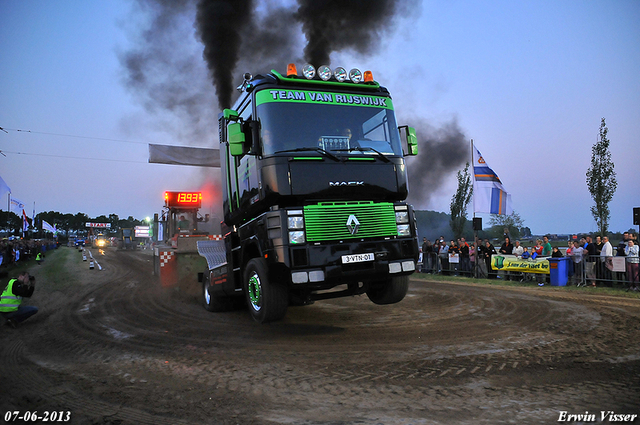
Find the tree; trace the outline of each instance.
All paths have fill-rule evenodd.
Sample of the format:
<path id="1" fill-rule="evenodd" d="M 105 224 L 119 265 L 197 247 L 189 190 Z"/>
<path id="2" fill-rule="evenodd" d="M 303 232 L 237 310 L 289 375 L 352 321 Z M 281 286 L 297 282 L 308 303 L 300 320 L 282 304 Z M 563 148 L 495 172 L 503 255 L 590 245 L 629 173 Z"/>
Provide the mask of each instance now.
<path id="1" fill-rule="evenodd" d="M 74 216 L 70 213 L 65 213 L 67 214 L 63 214 L 62 219 L 61 228 L 64 229 L 67 236 L 72 229 L 73 220 Z"/>
<path id="2" fill-rule="evenodd" d="M 126 220 L 124 219 L 119 219 L 118 224 L 118 228 L 133 228 L 136 226 L 142 225 L 142 221 L 138 220 L 131 216 L 129 216 Z"/>
<path id="3" fill-rule="evenodd" d="M 530 234 L 530 230 L 524 227 L 524 221 L 515 210 L 511 215 L 504 215 L 492 214 L 490 220 L 491 229 L 487 231 L 492 237 L 501 239 L 504 234 L 504 229 L 506 228 L 511 236 L 512 242 L 523 234 L 527 232 Z"/>
<path id="4" fill-rule="evenodd" d="M 119 221 L 129 228 L 142 224 L 142 221 L 130 216 L 125 220 L 119 219 L 117 214 L 109 214 L 108 217 L 104 215 L 99 216 L 91 220 L 87 214 L 78 212 L 76 215 L 69 213 L 65 214 L 55 211 L 42 212 L 36 214 L 37 227 L 32 235 L 27 235 L 27 238 L 38 236 L 35 232 L 40 232 L 40 237 L 42 234 L 42 220 L 46 221 L 57 228 L 60 235 L 68 236 L 72 232 L 80 234 L 87 234 L 86 223 L 90 221 L 105 222 L 113 223 L 111 231 L 117 231 Z M 14 234 L 19 235 L 22 231 L 22 216 L 14 213 L 0 210 L 0 233 L 4 233 L 7 235 Z"/>
<path id="5" fill-rule="evenodd" d="M 89 218 L 87 214 L 78 212 L 77 214 L 73 215 L 71 221 L 70 226 L 71 230 L 73 230 L 79 233 L 82 232 L 86 232 L 86 224 L 89 220 Z"/>
<path id="6" fill-rule="evenodd" d="M 91 219 L 92 222 L 103 223 L 108 223 L 111 221 L 105 215 L 101 215 Z"/>
<path id="7" fill-rule="evenodd" d="M 118 227 L 119 217 L 117 214 L 113 213 L 111 214 L 109 214 L 109 221 L 111 224 L 111 232 L 115 232 L 118 231 Z"/>
<path id="8" fill-rule="evenodd" d="M 467 219 L 467 206 L 470 202 L 473 191 L 473 187 L 470 173 L 469 172 L 469 163 L 467 162 L 464 170 L 457 173 L 458 187 L 456 192 L 452 198 L 450 206 L 450 213 L 451 217 L 450 226 L 456 239 L 458 239 L 462 236 Z"/>
<path id="9" fill-rule="evenodd" d="M 0 229 L 7 232 L 9 234 L 18 234 L 22 229 L 22 217 L 10 211 L 0 211 Z"/>
<path id="10" fill-rule="evenodd" d="M 605 235 L 608 229 L 610 214 L 609 204 L 612 199 L 617 187 L 616 175 L 609 148 L 610 143 L 607 137 L 608 129 L 605 122 L 605 118 L 602 117 L 599 134 L 599 139 L 592 147 L 591 165 L 586 174 L 586 182 L 590 193 L 595 205 L 591 206 L 591 212 L 601 235 Z"/>

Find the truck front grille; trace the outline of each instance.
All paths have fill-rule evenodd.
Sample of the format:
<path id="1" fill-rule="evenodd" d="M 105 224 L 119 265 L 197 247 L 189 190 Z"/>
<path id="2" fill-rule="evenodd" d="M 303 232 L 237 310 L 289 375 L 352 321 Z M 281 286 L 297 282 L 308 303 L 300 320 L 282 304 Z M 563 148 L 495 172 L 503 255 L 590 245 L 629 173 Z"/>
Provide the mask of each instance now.
<path id="1" fill-rule="evenodd" d="M 307 242 L 314 242 L 334 240 L 341 240 L 396 236 L 397 232 L 394 205 L 390 203 L 358 202 L 331 202 L 308 206 L 304 207 L 304 218 Z M 352 215 L 356 218 L 358 223 L 356 232 L 352 233 L 354 225 L 351 219 L 351 230 L 348 224 Z"/>

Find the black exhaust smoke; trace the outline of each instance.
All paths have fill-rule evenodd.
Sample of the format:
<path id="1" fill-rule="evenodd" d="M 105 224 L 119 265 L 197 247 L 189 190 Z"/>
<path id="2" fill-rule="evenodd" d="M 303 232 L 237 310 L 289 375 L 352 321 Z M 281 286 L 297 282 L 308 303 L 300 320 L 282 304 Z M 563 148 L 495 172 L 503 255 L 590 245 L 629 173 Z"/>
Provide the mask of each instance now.
<path id="1" fill-rule="evenodd" d="M 268 7 L 260 20 L 256 19 L 253 0 L 198 0 L 196 23 L 198 35 L 204 46 L 204 57 L 211 74 L 218 98 L 220 108 L 230 107 L 232 100 L 233 88 L 238 82 L 233 79 L 241 56 L 248 59 L 241 62 L 254 72 L 269 71 L 265 67 L 265 62 L 274 63 L 273 58 L 288 55 L 275 65 L 281 68 L 292 59 L 292 45 L 297 37 L 297 26 L 301 24 L 307 41 L 304 51 L 304 59 L 315 66 L 330 64 L 330 56 L 332 52 L 350 48 L 362 54 L 368 54 L 378 43 L 383 33 L 392 28 L 398 11 L 407 11 L 411 7 L 417 7 L 417 0 L 368 0 L 364 6 L 362 2 L 338 0 L 298 0 L 298 10 Z"/>
<path id="2" fill-rule="evenodd" d="M 395 17 L 402 11 L 407 11 L 412 7 L 417 7 L 417 0 L 369 0 L 365 2 L 344 0 L 298 0 L 299 7 L 295 15 L 296 19 L 301 23 L 307 42 L 304 52 L 304 56 L 307 61 L 316 67 L 330 64 L 330 56 L 332 52 L 350 48 L 361 54 L 369 54 L 374 47 L 378 46 L 383 33 L 391 29 L 395 22 Z"/>
<path id="3" fill-rule="evenodd" d="M 470 160 L 470 143 L 466 138 L 455 119 L 439 128 L 435 128 L 428 124 L 415 119 L 408 120 L 415 126 L 419 142 L 419 154 L 415 157 L 408 157 L 409 201 L 418 208 L 424 208 L 428 206 L 432 198 L 448 179 L 450 175 L 464 168 L 464 164 Z"/>
<path id="4" fill-rule="evenodd" d="M 123 84 L 154 120 L 152 131 L 160 130 L 171 135 L 176 140 L 188 141 L 189 145 L 210 143 L 211 128 L 216 127 L 217 117 L 217 108 L 212 104 L 211 83 L 202 59 L 201 47 L 195 43 L 193 24 L 195 17 L 195 4 L 193 0 L 139 0 L 132 5 L 134 19 L 124 24 L 129 40 L 128 48 L 117 53 L 123 72 L 122 76 Z M 125 131 L 138 132 L 141 126 L 140 120 L 134 117 L 121 121 Z"/>
<path id="5" fill-rule="evenodd" d="M 197 110 L 207 109 L 203 98 L 211 99 L 212 94 L 203 91 L 199 69 L 201 59 L 191 55 L 189 35 L 185 33 L 185 20 L 193 16 L 196 37 L 203 45 L 202 53 L 220 110 L 231 106 L 239 78 L 233 78 L 246 70 L 255 73 L 284 68 L 288 62 L 299 60 L 299 51 L 304 50 L 304 60 L 317 66 L 330 63 L 330 53 L 347 49 L 363 54 L 369 54 L 380 45 L 381 38 L 394 27 L 399 16 L 416 16 L 419 5 L 418 0 L 369 0 L 365 2 L 349 0 L 297 0 L 297 9 L 294 3 L 285 6 L 266 1 L 245 0 L 138 0 L 136 6 L 150 18 L 147 28 L 134 36 L 136 45 L 130 50 L 119 55 L 126 71 L 125 84 L 141 97 L 147 109 L 163 108 L 180 114 L 193 120 Z M 306 40 L 305 48 L 301 49 L 303 33 Z M 199 124 L 192 121 L 191 126 Z"/>
<path id="6" fill-rule="evenodd" d="M 240 53 L 241 37 L 241 32 L 246 31 L 253 15 L 253 0 L 200 0 L 197 5 L 196 21 L 198 34 L 204 46 L 203 56 L 209 69 L 215 87 L 219 105 L 221 109 L 230 107 L 234 84 L 233 76 Z"/>

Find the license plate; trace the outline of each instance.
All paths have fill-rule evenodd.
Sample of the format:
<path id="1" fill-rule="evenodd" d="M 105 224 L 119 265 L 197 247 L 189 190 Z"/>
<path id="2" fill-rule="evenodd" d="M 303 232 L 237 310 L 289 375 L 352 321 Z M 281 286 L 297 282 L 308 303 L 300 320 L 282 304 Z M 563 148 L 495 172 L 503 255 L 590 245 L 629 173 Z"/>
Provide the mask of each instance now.
<path id="1" fill-rule="evenodd" d="M 344 264 L 356 263 L 361 262 L 374 261 L 374 253 L 368 253 L 364 254 L 361 254 L 345 255 L 341 257 L 343 265 Z"/>

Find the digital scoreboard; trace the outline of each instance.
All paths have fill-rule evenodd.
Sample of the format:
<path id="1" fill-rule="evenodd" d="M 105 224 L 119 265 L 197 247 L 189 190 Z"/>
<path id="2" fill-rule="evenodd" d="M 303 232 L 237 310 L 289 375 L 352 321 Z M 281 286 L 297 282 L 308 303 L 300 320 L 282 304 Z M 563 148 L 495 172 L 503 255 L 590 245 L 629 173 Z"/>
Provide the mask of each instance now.
<path id="1" fill-rule="evenodd" d="M 165 206 L 172 208 L 200 208 L 202 199 L 202 192 L 170 192 L 168 191 L 164 193 L 165 199 Z"/>

